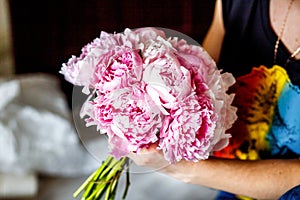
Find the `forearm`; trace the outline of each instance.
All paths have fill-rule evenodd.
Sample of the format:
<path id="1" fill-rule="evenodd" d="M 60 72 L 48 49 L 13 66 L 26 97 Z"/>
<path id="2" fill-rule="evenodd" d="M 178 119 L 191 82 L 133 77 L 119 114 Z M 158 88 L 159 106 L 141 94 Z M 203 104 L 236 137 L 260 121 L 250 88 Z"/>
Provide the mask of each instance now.
<path id="1" fill-rule="evenodd" d="M 178 179 L 188 183 L 201 185 L 242 195 L 262 199 L 275 199 L 291 188 L 300 184 L 300 160 L 272 160 L 250 161 L 228 160 L 211 158 L 207 160 L 196 163 L 183 161 L 165 168 L 162 171 Z M 187 165 L 191 165 L 188 168 Z"/>

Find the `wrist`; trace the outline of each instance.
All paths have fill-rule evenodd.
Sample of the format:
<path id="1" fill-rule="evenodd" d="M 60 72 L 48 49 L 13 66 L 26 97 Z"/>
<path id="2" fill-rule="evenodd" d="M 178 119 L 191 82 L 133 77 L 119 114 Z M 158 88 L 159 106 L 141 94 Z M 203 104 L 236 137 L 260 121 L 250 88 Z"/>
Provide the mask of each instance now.
<path id="1" fill-rule="evenodd" d="M 205 161 L 200 161 L 196 162 L 181 160 L 181 161 L 174 164 L 171 164 L 159 170 L 159 171 L 172 177 L 183 182 L 190 184 L 199 184 L 199 180 L 203 179 L 203 173 L 201 168 L 204 167 L 204 162 L 207 162 Z M 199 169 L 199 173 L 198 171 Z"/>

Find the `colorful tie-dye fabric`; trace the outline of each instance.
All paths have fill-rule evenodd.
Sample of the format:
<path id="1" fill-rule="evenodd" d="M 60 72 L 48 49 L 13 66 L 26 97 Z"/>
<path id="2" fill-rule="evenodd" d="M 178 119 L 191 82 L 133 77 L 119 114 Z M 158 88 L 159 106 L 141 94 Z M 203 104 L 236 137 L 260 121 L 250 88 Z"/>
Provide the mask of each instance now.
<path id="1" fill-rule="evenodd" d="M 264 65 L 253 69 L 251 73 L 237 78 L 236 84 L 231 88 L 231 92 L 236 94 L 233 104 L 238 108 L 238 119 L 230 131 L 232 137 L 229 146 L 221 151 L 215 153 L 215 157 L 234 158 L 245 160 L 254 160 L 278 157 L 283 158 L 299 157 L 300 153 L 300 91 L 298 87 L 292 84 L 285 70 L 281 67 L 277 65 L 267 69 Z"/>
<path id="2" fill-rule="evenodd" d="M 251 73 L 237 78 L 236 84 L 231 88 L 231 92 L 236 94 L 233 104 L 238 108 L 237 114 L 238 119 L 229 132 L 232 134 L 229 146 L 213 155 L 217 157 L 246 160 L 252 160 L 274 158 L 296 158 L 300 156 L 300 91 L 299 87 L 292 84 L 286 72 L 282 67 L 276 65 L 271 68 L 267 68 L 264 66 L 252 69 Z M 224 192 L 221 192 L 216 199 L 242 199 L 244 200 L 249 198 L 238 196 Z M 299 187 L 298 190 L 293 192 L 299 192 Z"/>

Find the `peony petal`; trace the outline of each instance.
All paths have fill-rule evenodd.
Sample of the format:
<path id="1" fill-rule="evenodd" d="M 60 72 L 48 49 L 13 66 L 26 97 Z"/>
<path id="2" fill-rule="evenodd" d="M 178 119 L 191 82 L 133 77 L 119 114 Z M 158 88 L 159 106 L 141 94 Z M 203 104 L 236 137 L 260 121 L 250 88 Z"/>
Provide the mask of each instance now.
<path id="1" fill-rule="evenodd" d="M 168 111 L 164 108 L 161 101 L 159 92 L 152 86 L 151 85 L 147 85 L 146 87 L 146 91 L 152 99 L 154 102 L 158 107 L 162 113 L 162 114 L 167 115 L 169 115 Z"/>

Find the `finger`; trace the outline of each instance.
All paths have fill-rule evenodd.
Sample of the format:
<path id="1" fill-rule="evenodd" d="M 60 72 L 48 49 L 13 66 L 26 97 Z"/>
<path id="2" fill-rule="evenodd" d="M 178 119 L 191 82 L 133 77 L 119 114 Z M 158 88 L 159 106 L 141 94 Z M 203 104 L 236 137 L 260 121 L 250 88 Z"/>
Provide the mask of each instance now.
<path id="1" fill-rule="evenodd" d="M 158 152 L 159 151 L 158 148 L 157 144 L 151 144 L 146 147 L 142 148 L 138 151 L 138 153 L 143 154 L 143 153 Z"/>

